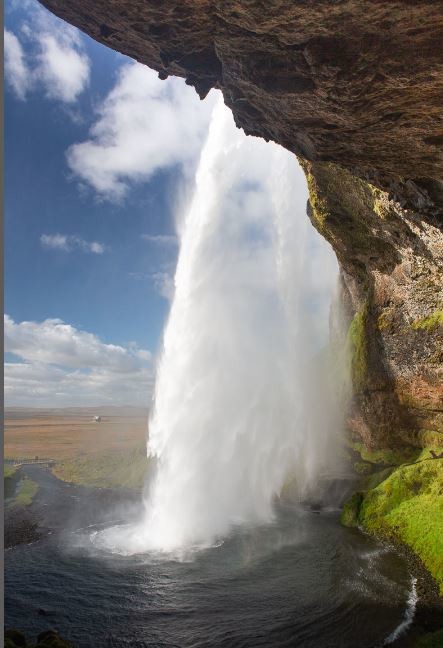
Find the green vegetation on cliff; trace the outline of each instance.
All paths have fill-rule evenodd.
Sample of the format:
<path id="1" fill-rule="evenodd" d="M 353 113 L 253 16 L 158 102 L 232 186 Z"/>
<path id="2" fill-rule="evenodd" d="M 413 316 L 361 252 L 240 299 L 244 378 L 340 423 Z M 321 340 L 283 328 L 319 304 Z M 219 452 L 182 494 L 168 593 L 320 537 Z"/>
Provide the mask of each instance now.
<path id="1" fill-rule="evenodd" d="M 443 310 L 435 310 L 429 317 L 423 318 L 417 320 L 412 323 L 412 328 L 416 330 L 425 330 L 430 331 L 434 330 L 437 326 L 443 326 Z"/>
<path id="2" fill-rule="evenodd" d="M 360 391 L 364 388 L 367 372 L 367 344 L 366 329 L 367 305 L 365 304 L 355 315 L 350 325 L 348 333 L 348 338 L 350 346 L 351 358 L 351 368 L 352 382 L 355 390 Z"/>
<path id="3" fill-rule="evenodd" d="M 410 446 L 398 449 L 389 448 L 373 449 L 366 448 L 362 442 L 358 441 L 353 441 L 348 444 L 354 451 L 358 453 L 363 461 L 375 465 L 398 466 L 405 463 L 409 463 L 418 459 L 423 450 Z"/>
<path id="4" fill-rule="evenodd" d="M 346 504 L 342 513 L 342 523 L 347 526 L 360 526 L 369 533 L 406 544 L 417 554 L 438 583 L 443 595 L 443 459 L 422 459 L 415 463 L 403 465 L 395 469 L 377 485 L 363 492 L 355 493 Z"/>

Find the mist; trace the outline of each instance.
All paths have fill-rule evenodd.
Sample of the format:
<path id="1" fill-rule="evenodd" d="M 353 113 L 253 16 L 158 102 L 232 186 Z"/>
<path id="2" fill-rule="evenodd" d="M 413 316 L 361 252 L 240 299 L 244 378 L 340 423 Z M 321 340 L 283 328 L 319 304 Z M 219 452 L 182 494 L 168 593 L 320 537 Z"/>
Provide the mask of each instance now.
<path id="1" fill-rule="evenodd" d="M 235 126 L 231 113 L 218 97 L 195 179 L 195 189 L 182 223 L 179 259 L 175 276 L 174 295 L 157 372 L 154 404 L 149 423 L 148 455 L 155 460 L 156 468 L 147 490 L 144 513 L 138 525 L 115 527 L 95 535 L 94 542 L 105 549 L 127 554 L 149 551 L 166 552 L 215 544 L 236 526 L 266 523 L 273 520 L 275 499 L 289 481 L 299 499 L 315 488 L 321 475 L 334 469 L 338 415 L 325 383 L 323 354 L 328 342 L 328 313 L 337 280 L 337 264 L 331 248 L 315 231 L 306 216 L 307 190 L 305 177 L 294 155 L 277 145 L 246 135 Z"/>

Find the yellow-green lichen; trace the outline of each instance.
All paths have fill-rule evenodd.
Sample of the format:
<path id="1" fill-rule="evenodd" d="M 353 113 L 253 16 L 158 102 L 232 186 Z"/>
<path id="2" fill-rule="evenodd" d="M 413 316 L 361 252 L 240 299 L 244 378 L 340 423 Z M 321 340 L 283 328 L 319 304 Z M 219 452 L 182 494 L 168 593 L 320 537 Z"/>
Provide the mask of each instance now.
<path id="1" fill-rule="evenodd" d="M 382 331 L 388 329 L 392 323 L 394 314 L 392 309 L 386 309 L 382 311 L 377 320 L 377 326 L 380 331 Z"/>
<path id="2" fill-rule="evenodd" d="M 430 316 L 423 318 L 418 319 L 413 322 L 410 326 L 415 330 L 421 330 L 432 331 L 439 326 L 443 326 L 443 310 L 437 309 Z"/>

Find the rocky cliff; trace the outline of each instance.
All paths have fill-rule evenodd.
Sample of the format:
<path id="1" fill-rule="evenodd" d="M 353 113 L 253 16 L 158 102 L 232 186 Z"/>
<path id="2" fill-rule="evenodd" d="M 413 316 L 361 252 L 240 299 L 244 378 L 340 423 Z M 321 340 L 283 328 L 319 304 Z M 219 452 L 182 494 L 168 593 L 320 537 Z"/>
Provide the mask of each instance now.
<path id="1" fill-rule="evenodd" d="M 386 2 L 379 0 L 274 0 L 270 2 L 254 0 L 42 0 L 45 6 L 95 39 L 156 69 L 162 79 L 174 74 L 185 78 L 203 98 L 212 86 L 221 89 L 238 125 L 247 132 L 279 143 L 298 155 L 307 175 L 310 192 L 310 216 L 315 226 L 332 244 L 340 261 L 344 300 L 349 313 L 354 399 L 349 425 L 368 447 L 439 444 L 443 435 L 443 233 L 443 186 L 442 179 L 443 104 L 443 2 L 433 0 Z"/>

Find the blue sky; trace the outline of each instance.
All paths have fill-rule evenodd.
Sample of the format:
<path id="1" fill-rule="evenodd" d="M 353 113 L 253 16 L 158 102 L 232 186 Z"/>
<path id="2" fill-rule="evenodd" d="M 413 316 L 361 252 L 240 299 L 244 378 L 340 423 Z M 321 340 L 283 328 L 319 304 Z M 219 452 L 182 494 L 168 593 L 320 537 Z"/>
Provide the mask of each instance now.
<path id="1" fill-rule="evenodd" d="M 5 234 L 6 390 L 6 404 L 54 406 L 118 401 L 141 404 L 149 402 L 154 359 L 161 342 L 161 333 L 168 313 L 172 279 L 178 250 L 175 234 L 175 222 L 190 183 L 206 133 L 211 100 L 201 103 L 194 91 L 177 78 L 160 83 L 156 74 L 92 40 L 53 16 L 32 0 L 6 2 L 5 14 Z M 105 374 L 106 358 L 115 346 L 121 348 L 120 358 L 132 358 L 132 374 L 125 377 L 125 387 L 117 389 L 113 378 Z M 103 356 L 95 366 L 79 360 L 88 335 L 94 338 L 98 354 Z M 37 356 L 28 345 L 72 347 L 71 354 Z M 82 388 L 72 386 L 78 372 L 87 377 Z M 54 383 L 61 387 L 54 398 Z M 48 371 L 52 377 L 46 384 Z"/>
<path id="2" fill-rule="evenodd" d="M 7 0 L 5 8 L 5 398 L 6 405 L 54 407 L 111 404 L 149 405 L 153 390 L 156 361 L 161 349 L 162 331 L 169 312 L 178 247 L 176 234 L 195 186 L 195 172 L 207 134 L 216 94 L 213 90 L 203 102 L 182 79 L 159 80 L 157 73 L 96 43 L 45 10 L 34 0 Z M 326 243 L 306 220 L 306 242 L 294 247 L 294 258 L 307 256 L 302 279 L 308 287 L 302 308 L 310 314 L 314 336 L 324 343 L 327 331 L 328 310 L 337 270 L 335 257 Z M 307 191 L 303 172 L 298 170 L 300 184 L 294 203 L 304 219 Z M 254 177 L 254 159 L 247 159 L 238 176 Z M 243 205 L 249 188 L 245 185 L 239 195 L 231 196 L 235 204 Z"/>

